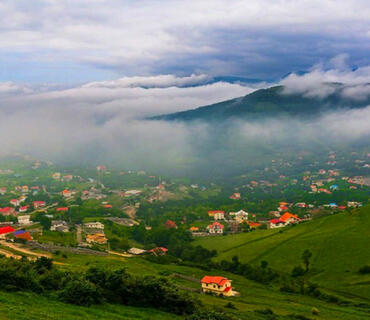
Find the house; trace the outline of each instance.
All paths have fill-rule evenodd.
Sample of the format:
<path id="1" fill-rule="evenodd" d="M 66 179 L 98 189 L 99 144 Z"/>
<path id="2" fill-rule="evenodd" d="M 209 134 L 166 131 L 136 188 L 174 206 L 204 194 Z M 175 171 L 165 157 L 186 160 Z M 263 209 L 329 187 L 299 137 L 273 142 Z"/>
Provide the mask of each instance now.
<path id="1" fill-rule="evenodd" d="M 106 166 L 104 165 L 99 165 L 96 167 L 97 171 L 106 171 Z"/>
<path id="2" fill-rule="evenodd" d="M 284 227 L 285 225 L 285 223 L 279 219 L 271 219 L 269 222 L 269 228 L 277 228 Z"/>
<path id="3" fill-rule="evenodd" d="M 29 206 L 27 205 L 25 206 L 21 206 L 18 211 L 21 213 L 26 212 L 29 208 Z"/>
<path id="4" fill-rule="evenodd" d="M 165 227 L 168 229 L 174 228 L 176 229 L 178 228 L 176 224 L 176 223 L 171 220 L 167 220 L 165 224 Z"/>
<path id="5" fill-rule="evenodd" d="M 12 233 L 16 230 L 15 229 L 9 226 L 3 226 L 5 227 L 0 227 L 0 239 L 5 239 L 5 237 L 7 234 Z"/>
<path id="6" fill-rule="evenodd" d="M 198 232 L 199 230 L 199 228 L 194 226 L 193 226 L 189 228 L 189 231 L 194 232 Z"/>
<path id="7" fill-rule="evenodd" d="M 72 196 L 72 192 L 69 190 L 66 189 L 62 191 L 62 196 L 66 198 L 68 198 Z"/>
<path id="8" fill-rule="evenodd" d="M 230 212 L 230 216 L 233 216 L 235 220 L 241 223 L 242 222 L 248 220 L 248 216 L 249 214 L 243 210 L 241 210 L 237 212 Z"/>
<path id="9" fill-rule="evenodd" d="M 257 228 L 261 226 L 261 224 L 256 222 L 247 222 L 251 229 L 252 228 Z"/>
<path id="10" fill-rule="evenodd" d="M 10 202 L 11 205 L 15 206 L 19 206 L 20 205 L 20 201 L 17 199 L 11 199 Z"/>
<path id="11" fill-rule="evenodd" d="M 86 242 L 89 243 L 106 244 L 108 240 L 103 233 L 99 233 L 95 234 L 88 234 L 86 237 Z"/>
<path id="12" fill-rule="evenodd" d="M 333 190 L 338 190 L 339 188 L 339 186 L 335 184 L 334 184 L 330 186 L 330 189 Z"/>
<path id="13" fill-rule="evenodd" d="M 89 222 L 84 224 L 84 227 L 88 229 L 95 229 L 104 230 L 104 224 L 103 224 L 100 222 Z"/>
<path id="14" fill-rule="evenodd" d="M 208 213 L 209 217 L 213 217 L 215 221 L 216 220 L 223 220 L 224 218 L 225 212 L 221 210 L 215 210 L 213 211 L 208 211 Z"/>
<path id="15" fill-rule="evenodd" d="M 22 193 L 28 193 L 29 191 L 29 187 L 26 185 L 22 186 L 21 189 Z"/>
<path id="16" fill-rule="evenodd" d="M 73 177 L 73 175 L 69 174 L 62 177 L 62 179 L 63 181 L 68 182 L 72 181 Z"/>
<path id="17" fill-rule="evenodd" d="M 3 216 L 8 216 L 16 214 L 15 213 L 15 209 L 12 207 L 3 207 L 5 208 L 0 208 L 0 214 L 5 215 Z"/>
<path id="18" fill-rule="evenodd" d="M 278 219 L 281 221 L 286 224 L 296 223 L 296 222 L 300 221 L 300 220 L 297 215 L 292 214 L 288 212 L 286 212 Z"/>
<path id="19" fill-rule="evenodd" d="M 27 225 L 31 224 L 30 217 L 30 215 L 24 215 L 22 216 L 18 216 L 17 219 L 19 224 L 23 225 Z"/>
<path id="20" fill-rule="evenodd" d="M 45 206 L 46 204 L 46 202 L 44 201 L 34 201 L 33 204 L 34 208 L 37 209 Z"/>
<path id="21" fill-rule="evenodd" d="M 163 247 L 158 247 L 154 248 L 148 251 L 154 255 L 159 256 L 159 255 L 163 255 L 167 254 L 168 250 L 167 248 Z"/>
<path id="22" fill-rule="evenodd" d="M 64 221 L 60 220 L 54 220 L 50 222 L 52 223 L 51 224 L 50 231 L 68 232 L 69 232 L 69 230 L 68 223 Z"/>
<path id="23" fill-rule="evenodd" d="M 130 248 L 128 251 L 128 253 L 135 255 L 141 255 L 147 253 L 147 251 L 142 249 L 136 248 Z"/>
<path id="24" fill-rule="evenodd" d="M 58 212 L 64 212 L 68 211 L 68 207 L 60 207 L 55 210 Z"/>
<path id="25" fill-rule="evenodd" d="M 105 204 L 103 207 L 107 209 L 111 209 L 113 206 L 109 204 Z"/>
<path id="26" fill-rule="evenodd" d="M 231 281 L 224 277 L 218 276 L 204 276 L 201 280 L 202 291 L 205 293 L 211 293 L 219 295 L 228 296 L 232 296 L 233 294 L 232 286 L 231 285 Z"/>
<path id="27" fill-rule="evenodd" d="M 301 208 L 306 208 L 307 207 L 306 203 L 302 202 L 298 203 L 296 203 L 295 206 Z"/>
<path id="28" fill-rule="evenodd" d="M 140 190 L 129 190 L 125 192 L 125 197 L 136 196 L 142 193 L 142 191 Z"/>
<path id="29" fill-rule="evenodd" d="M 212 224 L 207 226 L 207 229 L 210 234 L 223 234 L 224 225 L 223 225 L 218 222 L 213 222 Z"/>
<path id="30" fill-rule="evenodd" d="M 241 198 L 241 194 L 239 193 L 235 193 L 229 197 L 231 198 L 229 199 L 232 199 L 237 200 Z"/>
<path id="31" fill-rule="evenodd" d="M 54 174 L 53 172 L 52 178 L 56 180 L 59 180 L 61 177 L 61 173 L 57 172 L 55 172 Z"/>
<path id="32" fill-rule="evenodd" d="M 28 241 L 32 241 L 33 239 L 30 233 L 30 232 L 23 230 L 18 230 L 13 233 L 13 234 L 16 239 L 22 239 Z"/>

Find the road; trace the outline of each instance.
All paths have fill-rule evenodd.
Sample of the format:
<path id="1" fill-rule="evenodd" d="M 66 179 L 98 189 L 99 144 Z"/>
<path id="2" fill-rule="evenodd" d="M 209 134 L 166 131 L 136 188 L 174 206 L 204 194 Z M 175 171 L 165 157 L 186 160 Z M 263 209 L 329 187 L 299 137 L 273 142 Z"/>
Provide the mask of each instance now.
<path id="1" fill-rule="evenodd" d="M 41 253 L 35 252 L 25 248 L 21 247 L 18 245 L 4 241 L 0 241 L 0 244 L 9 248 L 25 254 L 37 257 L 44 257 L 51 258 L 52 256 L 51 254 L 47 253 Z"/>

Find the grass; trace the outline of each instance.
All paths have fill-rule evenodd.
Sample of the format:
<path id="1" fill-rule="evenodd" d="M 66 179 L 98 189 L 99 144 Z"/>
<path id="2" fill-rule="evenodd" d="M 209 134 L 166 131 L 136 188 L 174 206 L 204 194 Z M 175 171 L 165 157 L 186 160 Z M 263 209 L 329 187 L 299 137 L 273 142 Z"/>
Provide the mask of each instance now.
<path id="1" fill-rule="evenodd" d="M 49 243 L 60 244 L 66 246 L 72 246 L 77 245 L 77 241 L 75 232 L 65 232 L 51 231 L 43 231 L 42 235 L 35 235 L 35 238 L 38 242 L 43 243 Z"/>
<path id="2" fill-rule="evenodd" d="M 351 213 L 346 212 L 324 217 L 294 226 L 281 229 L 266 230 L 214 238 L 204 238 L 198 239 L 194 242 L 209 249 L 218 249 L 219 255 L 214 259 L 219 260 L 225 259 L 229 260 L 234 256 L 238 256 L 240 261 L 244 263 L 258 264 L 263 260 L 267 261 L 272 268 L 284 273 L 290 273 L 293 267 L 302 264 L 301 256 L 304 250 L 308 249 L 313 253 L 311 270 L 308 275 L 310 280 L 341 295 L 352 298 L 359 298 L 370 303 L 370 275 L 360 275 L 357 270 L 364 265 L 370 264 L 370 251 L 366 245 L 370 236 L 370 206 L 355 210 Z"/>
<path id="3" fill-rule="evenodd" d="M 97 306 L 84 307 L 61 303 L 61 302 L 41 296 L 29 293 L 8 293 L 0 291 L 0 318 L 3 320 L 37 320 L 41 319 L 54 320 L 60 319 L 69 320 L 120 320 L 137 320 L 147 320 L 152 319 L 156 320 L 177 319 L 183 319 L 172 314 L 158 311 L 154 309 L 139 308 L 117 305 L 106 304 Z"/>

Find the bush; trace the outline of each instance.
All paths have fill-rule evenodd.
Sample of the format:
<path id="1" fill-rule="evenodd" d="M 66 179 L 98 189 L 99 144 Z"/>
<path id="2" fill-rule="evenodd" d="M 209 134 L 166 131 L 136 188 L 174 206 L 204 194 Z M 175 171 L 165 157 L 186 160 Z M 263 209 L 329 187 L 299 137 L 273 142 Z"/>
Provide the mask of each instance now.
<path id="1" fill-rule="evenodd" d="M 103 299 L 100 292 L 94 284 L 86 280 L 81 279 L 79 280 L 73 280 L 67 283 L 64 289 L 59 293 L 59 297 L 61 301 L 69 303 L 78 305 L 89 306 L 93 304 L 99 304 L 103 302 Z"/>
<path id="2" fill-rule="evenodd" d="M 369 274 L 370 272 L 370 266 L 368 265 L 366 265 L 364 266 L 359 269 L 359 273 L 364 274 Z"/>
<path id="3" fill-rule="evenodd" d="M 291 274 L 292 277 L 296 277 L 303 276 L 305 274 L 305 270 L 300 266 L 295 266 L 292 271 Z"/>

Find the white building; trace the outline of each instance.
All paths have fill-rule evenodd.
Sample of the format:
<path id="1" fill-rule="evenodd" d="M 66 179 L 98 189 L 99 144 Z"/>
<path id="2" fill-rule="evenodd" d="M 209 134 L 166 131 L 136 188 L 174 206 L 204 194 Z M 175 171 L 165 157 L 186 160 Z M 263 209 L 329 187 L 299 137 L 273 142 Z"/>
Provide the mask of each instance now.
<path id="1" fill-rule="evenodd" d="M 103 230 L 105 225 L 100 222 L 89 222 L 84 224 L 84 227 L 90 229 L 98 229 Z"/>
<path id="2" fill-rule="evenodd" d="M 17 217 L 18 221 L 19 224 L 23 225 L 27 225 L 31 224 L 30 217 L 30 215 L 25 215 L 23 216 L 19 216 Z"/>

